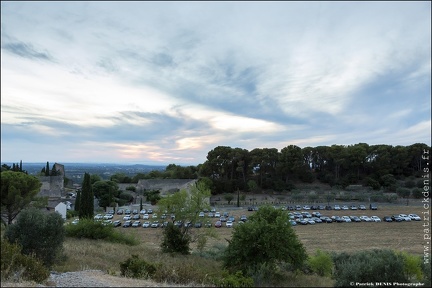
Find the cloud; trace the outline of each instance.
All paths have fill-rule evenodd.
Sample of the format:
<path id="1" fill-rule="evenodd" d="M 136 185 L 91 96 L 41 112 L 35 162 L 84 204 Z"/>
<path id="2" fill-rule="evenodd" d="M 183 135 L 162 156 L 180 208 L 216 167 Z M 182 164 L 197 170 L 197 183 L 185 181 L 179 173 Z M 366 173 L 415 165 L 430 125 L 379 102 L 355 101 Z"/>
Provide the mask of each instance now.
<path id="1" fill-rule="evenodd" d="M 19 41 L 14 41 L 16 42 L 7 42 L 2 45 L 2 49 L 3 49 L 11 53 L 19 56 L 25 58 L 35 60 L 40 60 L 54 62 L 54 60 L 52 56 L 47 51 L 43 51 L 36 48 L 30 43 L 27 43 Z"/>

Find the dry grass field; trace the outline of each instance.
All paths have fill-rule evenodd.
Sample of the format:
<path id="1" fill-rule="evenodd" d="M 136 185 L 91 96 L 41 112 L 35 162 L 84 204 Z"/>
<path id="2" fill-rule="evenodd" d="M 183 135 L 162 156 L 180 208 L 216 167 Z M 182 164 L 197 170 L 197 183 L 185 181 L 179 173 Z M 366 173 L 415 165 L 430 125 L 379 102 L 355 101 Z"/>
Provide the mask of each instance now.
<path id="1" fill-rule="evenodd" d="M 377 248 L 382 249 L 387 248 L 417 254 L 423 254 L 424 245 L 423 236 L 423 226 L 424 221 L 412 221 L 410 222 L 388 222 L 333 223 L 329 224 L 323 223 L 312 225 L 297 225 L 294 228 L 299 238 L 309 253 L 312 253 L 319 249 L 327 251 L 339 251 L 352 252 L 360 250 Z M 402 213 L 407 214 L 414 213 L 422 217 L 422 212 L 427 211 L 421 206 L 392 206 L 379 206 L 379 210 L 354 210 L 336 211 L 332 210 L 328 211 L 324 210 L 319 211 L 324 215 L 329 216 L 337 215 L 340 216 L 346 215 L 367 216 L 371 216 L 375 215 L 381 218 L 388 215 L 389 216 Z M 148 246 L 157 250 L 161 241 L 163 228 L 130 228 L 116 227 L 123 232 L 135 234 L 135 236 Z M 228 244 L 226 240 L 231 238 L 232 229 L 224 226 L 221 228 L 212 228 L 216 231 L 217 238 L 210 238 L 208 242 L 209 247 L 217 243 Z M 241 210 L 225 208 L 219 208 L 218 211 L 222 213 L 226 211 L 237 218 L 243 214 L 249 216 L 255 213 L 243 209 Z M 209 228 L 191 228 L 192 232 L 207 230 Z M 214 217 L 204 220 L 211 220 L 213 224 L 217 221 Z M 122 219 L 122 215 L 116 215 L 115 219 Z M 194 243 L 191 248 L 195 248 Z"/>

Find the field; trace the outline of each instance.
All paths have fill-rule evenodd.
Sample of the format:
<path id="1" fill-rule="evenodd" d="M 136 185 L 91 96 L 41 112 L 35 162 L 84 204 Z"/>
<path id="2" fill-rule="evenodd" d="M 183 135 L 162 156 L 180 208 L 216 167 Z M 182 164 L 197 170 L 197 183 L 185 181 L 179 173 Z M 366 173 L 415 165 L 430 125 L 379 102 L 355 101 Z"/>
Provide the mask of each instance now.
<path id="1" fill-rule="evenodd" d="M 373 222 L 317 224 L 313 225 L 299 225 L 294 228 L 300 240 L 304 245 L 308 253 L 312 253 L 318 249 L 329 251 L 339 251 L 352 252 L 360 250 L 377 248 L 381 249 L 386 248 L 422 255 L 423 253 L 425 242 L 423 238 L 424 221 L 412 221 L 410 222 L 383 222 L 377 223 Z M 336 215 L 340 216 L 347 215 L 347 216 L 354 215 L 378 216 L 382 219 L 383 216 L 403 213 L 406 214 L 414 213 L 422 217 L 422 212 L 428 211 L 421 206 L 418 205 L 414 206 L 380 206 L 378 210 L 372 211 L 373 210 L 355 211 L 350 210 L 342 211 L 320 211 L 323 215 L 330 216 Z M 125 233 L 130 233 L 134 234 L 148 246 L 159 250 L 163 228 L 130 228 L 116 227 Z M 216 231 L 217 238 L 209 238 L 208 247 L 218 243 L 227 244 L 226 240 L 231 238 L 232 229 L 224 226 L 221 228 L 212 228 Z M 235 215 L 237 220 L 242 213 L 248 216 L 254 214 L 246 209 L 223 208 L 219 207 L 218 211 L 223 212 L 227 211 L 231 215 Z M 198 231 L 206 230 L 209 228 L 191 228 L 193 234 Z M 115 219 L 122 219 L 123 215 L 115 215 Z M 216 218 L 209 218 L 214 225 Z M 141 219 L 141 223 L 146 220 Z M 195 248 L 194 243 L 191 248 Z"/>

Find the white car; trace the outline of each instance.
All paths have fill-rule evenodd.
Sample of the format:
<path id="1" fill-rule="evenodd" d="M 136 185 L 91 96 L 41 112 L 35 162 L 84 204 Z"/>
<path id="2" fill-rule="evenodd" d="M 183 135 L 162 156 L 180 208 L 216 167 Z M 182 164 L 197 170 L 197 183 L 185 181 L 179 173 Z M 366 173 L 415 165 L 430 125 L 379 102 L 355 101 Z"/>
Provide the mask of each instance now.
<path id="1" fill-rule="evenodd" d="M 400 217 L 405 221 L 411 221 L 411 217 L 407 216 L 409 215 L 403 214 L 399 214 L 399 218 Z"/>
<path id="2" fill-rule="evenodd" d="M 133 218 L 129 215 L 125 215 L 123 218 L 123 220 L 128 221 L 132 219 Z"/>
<path id="3" fill-rule="evenodd" d="M 359 218 L 363 221 L 368 222 L 372 222 L 372 219 L 367 216 L 360 216 Z"/>
<path id="4" fill-rule="evenodd" d="M 141 221 L 134 221 L 132 225 L 132 227 L 139 227 L 141 225 L 140 222 Z"/>
<path id="5" fill-rule="evenodd" d="M 142 225 L 143 228 L 149 228 L 151 224 L 150 223 L 149 221 L 145 221 Z"/>
<path id="6" fill-rule="evenodd" d="M 103 216 L 103 219 L 107 220 L 112 219 L 113 219 L 113 215 L 111 214 L 107 214 Z"/>
<path id="7" fill-rule="evenodd" d="M 141 215 L 147 214 L 145 213 L 147 212 L 146 209 L 142 209 L 140 212 Z"/>
<path id="8" fill-rule="evenodd" d="M 343 210 L 349 210 L 348 206 L 344 205 L 340 208 Z"/>
<path id="9" fill-rule="evenodd" d="M 231 221 L 227 221 L 226 224 L 227 229 L 228 228 L 232 228 L 233 226 L 233 222 Z"/>
<path id="10" fill-rule="evenodd" d="M 372 216 L 370 217 L 373 222 L 381 222 L 381 219 L 377 216 Z"/>
<path id="11" fill-rule="evenodd" d="M 145 219 L 149 219 L 149 214 L 147 213 L 145 213 L 142 218 Z"/>
<path id="12" fill-rule="evenodd" d="M 79 223 L 79 219 L 74 219 L 71 223 L 75 225 Z"/>
<path id="13" fill-rule="evenodd" d="M 215 217 L 216 218 L 220 218 L 221 216 L 220 212 L 215 212 L 214 218 Z"/>
<path id="14" fill-rule="evenodd" d="M 155 213 L 153 214 L 152 215 L 152 219 L 157 219 L 158 217 L 159 216 Z"/>
<path id="15" fill-rule="evenodd" d="M 102 220 L 103 219 L 103 215 L 101 214 L 96 214 L 98 215 L 94 216 L 94 219 L 97 220 Z"/>
<path id="16" fill-rule="evenodd" d="M 416 221 L 421 221 L 421 217 L 420 217 L 416 214 L 408 214 L 408 217 L 412 218 L 410 219 Z"/>
<path id="17" fill-rule="evenodd" d="M 306 206 L 303 206 L 303 210 L 310 210 L 310 207 L 308 205 L 304 205 Z"/>
<path id="18" fill-rule="evenodd" d="M 348 217 L 350 216 L 343 216 L 341 217 L 343 221 L 349 223 L 347 222 L 352 222 L 350 218 Z"/>
<path id="19" fill-rule="evenodd" d="M 338 205 L 334 205 L 334 210 L 341 210 L 340 206 Z"/>
<path id="20" fill-rule="evenodd" d="M 200 212 L 199 215 L 199 217 L 205 217 L 205 213 L 204 212 Z"/>

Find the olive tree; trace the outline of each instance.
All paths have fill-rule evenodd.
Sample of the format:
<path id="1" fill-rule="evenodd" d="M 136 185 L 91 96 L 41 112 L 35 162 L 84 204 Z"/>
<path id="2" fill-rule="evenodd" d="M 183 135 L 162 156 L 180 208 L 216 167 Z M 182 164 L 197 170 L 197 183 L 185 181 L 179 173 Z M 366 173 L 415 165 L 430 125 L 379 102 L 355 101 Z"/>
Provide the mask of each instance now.
<path id="1" fill-rule="evenodd" d="M 229 244 L 223 256 L 223 263 L 224 267 L 233 272 L 239 270 L 245 273 L 253 271 L 255 267 L 268 266 L 274 266 L 279 263 L 288 263 L 297 268 L 302 267 L 307 258 L 307 254 L 305 249 L 292 228 L 289 222 L 288 214 L 284 211 L 268 206 L 263 206 L 254 214 L 250 217 L 246 223 L 234 227 L 231 241 L 227 240 Z"/>

